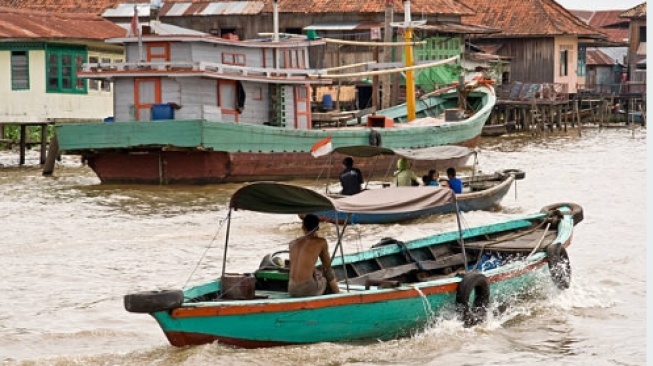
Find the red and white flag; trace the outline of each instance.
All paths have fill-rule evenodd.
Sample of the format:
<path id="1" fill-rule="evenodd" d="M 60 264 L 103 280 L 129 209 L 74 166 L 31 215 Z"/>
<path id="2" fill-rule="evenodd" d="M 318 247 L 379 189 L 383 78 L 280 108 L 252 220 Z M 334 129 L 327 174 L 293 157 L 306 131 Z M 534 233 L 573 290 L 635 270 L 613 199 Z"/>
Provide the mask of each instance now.
<path id="1" fill-rule="evenodd" d="M 311 151 L 311 155 L 316 158 L 322 156 L 329 154 L 333 149 L 332 144 L 332 138 L 333 137 L 329 136 L 319 141 L 312 146 Z"/>
<path id="2" fill-rule="evenodd" d="M 127 33 L 127 37 L 135 37 L 139 35 L 139 23 L 138 14 L 136 6 L 134 8 L 134 14 L 131 21 L 130 26 Z"/>

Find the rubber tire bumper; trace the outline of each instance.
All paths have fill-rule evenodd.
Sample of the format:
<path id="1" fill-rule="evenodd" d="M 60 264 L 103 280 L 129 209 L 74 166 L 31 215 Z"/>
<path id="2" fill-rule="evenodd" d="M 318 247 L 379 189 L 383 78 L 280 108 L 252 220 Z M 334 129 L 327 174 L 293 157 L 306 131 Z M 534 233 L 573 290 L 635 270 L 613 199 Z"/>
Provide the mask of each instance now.
<path id="1" fill-rule="evenodd" d="M 559 210 L 561 207 L 566 206 L 570 208 L 573 221 L 575 226 L 579 223 L 584 220 L 584 215 L 583 208 L 578 204 L 570 202 L 561 202 L 549 205 L 548 205 L 541 209 L 541 213 L 545 213 L 549 215 L 554 211 Z"/>
<path id="2" fill-rule="evenodd" d="M 550 273 L 552 280 L 558 289 L 564 290 L 569 288 L 571 281 L 571 273 L 572 275 L 571 264 L 566 249 L 559 243 L 555 243 L 548 246 L 546 250 L 547 254 L 547 260 Z"/>
<path id="3" fill-rule="evenodd" d="M 172 309 L 179 307 L 183 304 L 184 295 L 182 290 L 163 290 L 159 291 L 146 291 L 124 295 L 124 307 L 128 312 L 139 313 L 150 313 Z"/>
<path id="4" fill-rule="evenodd" d="M 484 321 L 487 316 L 487 310 L 489 306 L 490 293 L 489 282 L 485 276 L 479 273 L 466 273 L 458 287 L 456 295 L 456 305 L 458 313 L 461 315 L 465 327 L 470 327 L 478 324 Z M 474 296 L 473 302 L 470 301 L 472 297 L 473 292 Z"/>

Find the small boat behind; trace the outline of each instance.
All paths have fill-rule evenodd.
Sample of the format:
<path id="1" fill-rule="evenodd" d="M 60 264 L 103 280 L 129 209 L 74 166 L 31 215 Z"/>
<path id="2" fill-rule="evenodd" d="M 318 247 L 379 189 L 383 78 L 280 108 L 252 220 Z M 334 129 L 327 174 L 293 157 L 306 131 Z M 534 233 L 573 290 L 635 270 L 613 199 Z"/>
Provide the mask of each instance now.
<path id="1" fill-rule="evenodd" d="M 332 186 L 327 184 L 327 195 L 338 198 L 341 205 L 345 205 L 350 214 L 331 210 L 314 212 L 322 221 L 345 223 L 347 219 L 352 224 L 379 224 L 396 223 L 433 215 L 452 213 L 458 210 L 462 211 L 491 210 L 497 207 L 515 181 L 525 178 L 525 173 L 518 169 L 506 169 L 490 174 L 476 174 L 476 152 L 468 148 L 457 146 L 448 146 L 406 150 L 367 146 L 349 146 L 333 149 L 332 156 L 337 154 L 362 158 L 387 158 L 382 161 L 393 166 L 395 161 L 386 157 L 409 159 L 424 170 L 434 167 L 442 168 L 459 165 L 473 155 L 475 156 L 474 168 L 471 176 L 462 177 L 463 189 L 461 194 L 456 195 L 455 203 L 439 202 L 438 197 L 448 188 L 442 187 L 446 180 L 439 186 L 396 187 L 389 183 L 371 186 L 367 183 L 362 191 L 356 195 L 347 196 L 332 192 Z"/>
<path id="2" fill-rule="evenodd" d="M 229 242 L 238 238 L 231 234 L 231 210 L 243 210 L 282 214 L 304 214 L 321 210 L 347 211 L 339 201 L 303 187 L 269 182 L 257 182 L 242 187 L 231 197 L 221 278 L 181 289 L 138 292 L 125 295 L 124 302 L 126 311 L 149 314 L 154 317 L 172 345 L 181 347 L 215 342 L 247 348 L 330 342 L 345 342 L 365 340 L 386 340 L 411 334 L 425 327 L 429 321 L 446 313 L 455 313 L 463 326 L 473 326 L 484 321 L 494 303 L 513 304 L 519 295 L 532 292 L 537 287 L 550 286 L 563 290 L 569 287 L 571 278 L 571 263 L 566 249 L 571 243 L 574 226 L 584 218 L 582 209 L 578 204 L 562 203 L 545 206 L 541 212 L 484 226 L 462 229 L 460 215 L 456 215 L 460 230 L 435 234 L 410 241 L 388 238 L 368 249 L 345 255 L 343 237 L 347 226 L 335 225 L 337 236 L 332 262 L 340 292 L 308 297 L 291 297 L 287 291 L 290 263 L 279 252 L 268 255 L 248 273 L 228 273 L 226 267 Z M 451 191 L 443 190 L 441 200 L 455 202 L 456 197 Z"/>

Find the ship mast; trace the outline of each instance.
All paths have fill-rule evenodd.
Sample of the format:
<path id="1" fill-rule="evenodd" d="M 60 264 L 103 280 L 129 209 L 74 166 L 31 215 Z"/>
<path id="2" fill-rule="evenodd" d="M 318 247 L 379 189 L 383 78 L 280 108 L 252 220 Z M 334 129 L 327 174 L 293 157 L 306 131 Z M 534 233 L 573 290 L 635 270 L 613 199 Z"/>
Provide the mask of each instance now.
<path id="1" fill-rule="evenodd" d="M 411 43 L 413 36 L 413 30 L 415 26 L 425 25 L 426 21 L 425 20 L 417 21 L 411 21 L 410 4 L 410 0 L 404 0 L 404 22 L 393 23 L 392 26 L 404 29 L 404 41 L 406 45 L 404 49 L 405 67 L 412 67 L 414 63 L 413 47 Z M 405 82 L 406 86 L 406 95 L 407 119 L 409 122 L 416 119 L 415 90 L 414 72 L 411 68 L 406 71 L 406 78 Z"/>

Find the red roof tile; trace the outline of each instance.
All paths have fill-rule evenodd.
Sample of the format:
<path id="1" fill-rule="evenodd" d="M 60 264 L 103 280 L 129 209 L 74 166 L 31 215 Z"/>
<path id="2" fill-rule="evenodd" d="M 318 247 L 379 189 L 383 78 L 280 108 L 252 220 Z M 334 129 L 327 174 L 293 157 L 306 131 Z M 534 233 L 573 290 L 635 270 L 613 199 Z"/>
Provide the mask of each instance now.
<path id="1" fill-rule="evenodd" d="M 608 41 L 615 43 L 627 44 L 629 35 L 629 21 L 619 16 L 624 10 L 587 11 L 586 11 L 571 10 L 572 13 L 588 24 L 604 33 L 608 36 Z"/>
<path id="2" fill-rule="evenodd" d="M 279 13 L 385 13 L 385 0 L 279 0 Z M 55 13 L 68 12 L 102 14 L 106 9 L 114 7 L 119 4 L 134 3 L 129 0 L 0 0 L 0 6 L 46 11 Z M 411 11 L 416 17 L 421 14 L 441 14 L 467 16 L 473 14 L 472 10 L 459 0 L 411 0 Z M 180 3 L 207 4 L 215 2 L 244 1 L 242 0 L 216 0 L 212 1 L 202 0 L 166 0 L 164 4 Z M 404 9 L 402 0 L 393 0 L 393 12 L 403 14 Z M 254 2 L 265 2 L 264 12 L 272 12 L 272 0 L 250 0 Z M 147 3 L 147 0 L 141 0 L 137 3 Z"/>
<path id="3" fill-rule="evenodd" d="M 601 51 L 597 49 L 589 49 L 586 53 L 586 65 L 590 66 L 593 65 L 597 66 L 614 65 L 616 61 L 606 54 Z"/>
<path id="4" fill-rule="evenodd" d="M 553 0 L 531 0 L 509 1 L 485 0 L 462 0 L 462 2 L 476 11 L 476 15 L 465 19 L 465 23 L 476 24 L 482 24 L 489 27 L 501 29 L 502 33 L 495 36 L 503 38 L 508 37 L 521 37 L 570 34 L 579 36 L 599 38 L 605 36 L 595 29 L 589 26 Z"/>
<path id="5" fill-rule="evenodd" d="M 90 14 L 57 14 L 0 7 L 0 38 L 35 39 L 71 39 L 104 40 L 110 38 L 125 36 L 127 30 L 96 15 Z"/>
<path id="6" fill-rule="evenodd" d="M 646 2 L 643 3 L 638 5 L 620 14 L 620 17 L 629 18 L 646 18 Z"/>

